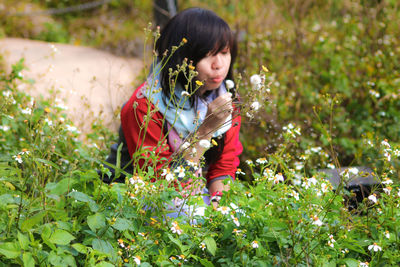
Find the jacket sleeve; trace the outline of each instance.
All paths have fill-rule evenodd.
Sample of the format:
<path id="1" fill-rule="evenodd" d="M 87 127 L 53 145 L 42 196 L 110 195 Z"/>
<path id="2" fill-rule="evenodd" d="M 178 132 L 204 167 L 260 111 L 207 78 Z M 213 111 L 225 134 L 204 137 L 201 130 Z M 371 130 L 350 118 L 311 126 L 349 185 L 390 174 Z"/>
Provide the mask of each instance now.
<path id="1" fill-rule="evenodd" d="M 151 166 L 156 163 L 156 166 L 152 166 L 157 169 L 161 168 L 169 159 L 172 154 L 171 150 L 163 131 L 163 123 L 164 119 L 161 113 L 154 110 L 154 105 L 145 98 L 138 98 L 137 93 L 143 85 L 142 84 L 135 92 L 127 103 L 126 103 L 121 112 L 121 124 L 126 142 L 131 158 L 135 158 L 132 156 L 138 151 L 143 151 L 138 162 L 140 167 L 147 166 Z M 157 158 L 157 162 L 152 162 L 149 158 L 151 150 L 154 152 Z M 150 113 L 150 118 L 146 119 L 148 115 Z"/>
<path id="2" fill-rule="evenodd" d="M 239 116 L 232 120 L 232 127 L 227 131 L 225 135 L 224 148 L 222 153 L 218 160 L 214 164 L 210 165 L 206 176 L 208 184 L 215 178 L 228 175 L 235 179 L 236 170 L 239 165 L 239 156 L 242 152 L 243 148 L 241 143 L 239 139 L 239 135 L 241 123 L 241 117 Z"/>

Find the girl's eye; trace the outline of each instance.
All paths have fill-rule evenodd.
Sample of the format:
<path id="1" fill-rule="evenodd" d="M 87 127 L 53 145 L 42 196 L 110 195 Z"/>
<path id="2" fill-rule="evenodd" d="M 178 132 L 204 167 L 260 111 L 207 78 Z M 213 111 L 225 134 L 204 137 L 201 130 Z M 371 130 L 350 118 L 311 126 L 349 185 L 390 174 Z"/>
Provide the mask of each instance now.
<path id="1" fill-rule="evenodd" d="M 222 50 L 221 53 L 224 54 L 228 54 L 230 52 L 229 49 L 230 48 L 226 48 Z"/>

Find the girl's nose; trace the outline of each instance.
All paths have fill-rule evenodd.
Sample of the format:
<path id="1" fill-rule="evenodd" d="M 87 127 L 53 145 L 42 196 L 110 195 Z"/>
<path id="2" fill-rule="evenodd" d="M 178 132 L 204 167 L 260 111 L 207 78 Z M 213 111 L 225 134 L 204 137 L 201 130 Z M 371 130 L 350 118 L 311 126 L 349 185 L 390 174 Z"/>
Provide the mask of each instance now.
<path id="1" fill-rule="evenodd" d="M 222 66 L 222 59 L 220 54 L 219 53 L 213 57 L 212 65 L 212 69 L 216 69 L 217 70 L 221 68 Z"/>

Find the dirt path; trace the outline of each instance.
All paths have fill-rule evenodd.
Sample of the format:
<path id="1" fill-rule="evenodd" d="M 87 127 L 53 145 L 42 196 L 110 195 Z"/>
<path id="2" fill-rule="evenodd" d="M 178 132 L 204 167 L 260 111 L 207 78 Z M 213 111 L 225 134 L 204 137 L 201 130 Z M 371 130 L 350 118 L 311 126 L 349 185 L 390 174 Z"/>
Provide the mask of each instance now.
<path id="1" fill-rule="evenodd" d="M 92 48 L 62 44 L 54 44 L 38 41 L 14 38 L 0 39 L 0 53 L 5 56 L 6 62 L 9 66 L 23 57 L 28 70 L 23 70 L 23 75 L 36 81 L 33 86 L 25 85 L 21 88 L 35 97 L 42 95 L 46 97 L 56 96 L 67 109 L 68 116 L 72 120 L 82 133 L 90 132 L 92 122 L 97 118 L 102 118 L 104 125 L 115 131 L 119 125 L 118 112 L 122 104 L 127 101 L 133 90 L 132 83 L 141 70 L 142 66 L 142 60 L 134 58 L 127 58 L 117 57 L 109 53 Z"/>

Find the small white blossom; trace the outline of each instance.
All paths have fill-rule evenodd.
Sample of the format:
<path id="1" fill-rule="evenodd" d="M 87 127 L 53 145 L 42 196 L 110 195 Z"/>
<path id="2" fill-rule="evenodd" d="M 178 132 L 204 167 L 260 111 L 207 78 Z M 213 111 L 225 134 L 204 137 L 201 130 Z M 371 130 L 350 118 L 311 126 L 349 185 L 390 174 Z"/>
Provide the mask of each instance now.
<path id="1" fill-rule="evenodd" d="M 374 252 L 381 251 L 382 251 L 382 248 L 381 247 L 376 244 L 378 243 L 373 243 L 373 244 L 368 246 L 368 250 L 371 250 L 369 251 L 373 250 Z"/>
<path id="2" fill-rule="evenodd" d="M 204 242 L 202 242 L 199 246 L 199 247 L 203 252 L 206 248 L 206 246 Z"/>
<path id="3" fill-rule="evenodd" d="M 384 155 L 389 163 L 391 160 L 391 158 L 390 149 L 385 149 L 384 151 Z"/>
<path id="4" fill-rule="evenodd" d="M 323 224 L 323 223 L 317 216 L 313 215 L 311 217 L 313 221 L 312 224 L 319 226 L 322 226 Z"/>
<path id="5" fill-rule="evenodd" d="M 280 173 L 276 174 L 273 178 L 273 180 L 274 184 L 278 184 L 280 182 L 284 182 L 284 178 L 282 174 Z"/>
<path id="6" fill-rule="evenodd" d="M 388 230 L 386 230 L 384 234 L 385 236 L 385 237 L 389 239 L 390 238 L 390 234 Z"/>
<path id="7" fill-rule="evenodd" d="M 390 195 L 391 191 L 392 191 L 392 187 L 388 186 L 384 188 L 383 187 L 383 191 L 388 195 Z"/>
<path id="8" fill-rule="evenodd" d="M 250 166 L 254 165 L 253 161 L 251 160 L 247 160 L 245 161 L 247 165 L 248 164 Z"/>
<path id="9" fill-rule="evenodd" d="M 189 97 L 191 95 L 186 91 L 182 91 L 181 96 L 185 97 Z"/>
<path id="10" fill-rule="evenodd" d="M 251 246 L 254 248 L 259 248 L 259 244 L 258 241 L 254 240 L 253 242 L 252 240 Z"/>
<path id="11" fill-rule="evenodd" d="M 235 88 L 234 87 L 234 82 L 233 81 L 228 79 L 228 80 L 225 81 L 226 87 L 228 90 L 231 89 Z"/>
<path id="12" fill-rule="evenodd" d="M 251 108 L 256 111 L 261 107 L 260 103 L 258 101 L 254 101 L 251 105 Z"/>
<path id="13" fill-rule="evenodd" d="M 240 225 L 240 223 L 238 219 L 238 218 L 233 215 L 231 215 L 232 220 L 237 227 L 241 226 Z"/>
<path id="14" fill-rule="evenodd" d="M 329 235 L 329 239 L 331 240 L 328 240 L 328 246 L 332 247 L 333 249 L 334 247 L 334 243 L 336 242 L 333 236 L 334 235 Z"/>
<path id="15" fill-rule="evenodd" d="M 250 79 L 250 83 L 254 86 L 259 86 L 257 85 L 261 84 L 262 81 L 260 76 L 261 75 L 255 74 L 251 76 Z"/>
<path id="16" fill-rule="evenodd" d="M 170 170 L 169 168 L 165 168 L 164 170 L 163 168 L 163 172 L 162 170 L 161 176 L 165 176 L 165 179 L 169 182 L 173 180 L 174 179 L 174 175 Z"/>
<path id="17" fill-rule="evenodd" d="M 178 166 L 180 167 L 176 168 L 174 172 L 177 173 L 178 173 L 178 177 L 181 178 L 185 177 L 185 168 L 182 166 Z"/>
<path id="18" fill-rule="evenodd" d="M 28 107 L 26 108 L 21 110 L 21 113 L 24 114 L 30 115 L 32 113 L 32 109 Z"/>
<path id="19" fill-rule="evenodd" d="M 4 131 L 5 132 L 9 130 L 11 128 L 9 126 L 5 125 L 0 125 L 0 130 Z"/>
<path id="20" fill-rule="evenodd" d="M 373 194 L 368 197 L 368 199 L 374 203 L 378 203 L 377 202 L 376 194 Z"/>
<path id="21" fill-rule="evenodd" d="M 266 164 L 268 162 L 266 158 L 258 158 L 256 161 L 257 164 Z"/>
<path id="22" fill-rule="evenodd" d="M 133 258 L 135 263 L 138 265 L 142 264 L 141 263 L 141 257 L 140 256 L 136 256 Z"/>
<path id="23" fill-rule="evenodd" d="M 388 185 L 389 184 L 393 184 L 393 182 L 390 178 L 386 177 L 385 177 L 383 182 L 382 180 L 382 184 Z"/>
<path id="24" fill-rule="evenodd" d="M 190 147 L 190 143 L 189 142 L 185 142 L 181 145 L 181 149 L 184 150 L 185 150 Z"/>
<path id="25" fill-rule="evenodd" d="M 381 145 L 386 147 L 389 148 L 390 148 L 390 144 L 388 143 L 386 139 L 382 141 L 381 144 Z"/>
<path id="26" fill-rule="evenodd" d="M 14 160 L 21 164 L 23 161 L 21 155 L 17 154 L 19 155 L 15 155 L 13 156 Z"/>
<path id="27" fill-rule="evenodd" d="M 211 144 L 209 140 L 203 139 L 199 141 L 199 145 L 203 148 L 208 149 L 211 147 Z"/>
<path id="28" fill-rule="evenodd" d="M 171 229 L 172 233 L 178 233 L 176 234 L 181 235 L 183 233 L 182 229 L 181 229 L 176 221 L 175 220 L 172 224 L 172 225 Z"/>
<path id="29" fill-rule="evenodd" d="M 368 267 L 369 265 L 369 263 L 367 262 L 359 262 L 359 267 Z"/>
<path id="30" fill-rule="evenodd" d="M 222 206 L 220 207 L 219 208 L 218 206 L 217 211 L 219 211 L 224 215 L 230 214 L 228 213 L 232 210 L 228 207 L 226 206 Z"/>

